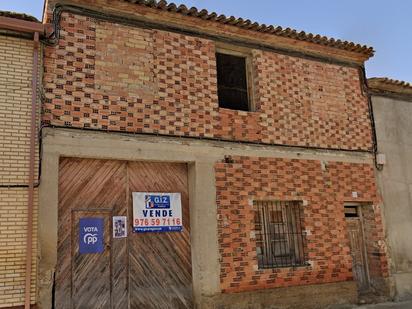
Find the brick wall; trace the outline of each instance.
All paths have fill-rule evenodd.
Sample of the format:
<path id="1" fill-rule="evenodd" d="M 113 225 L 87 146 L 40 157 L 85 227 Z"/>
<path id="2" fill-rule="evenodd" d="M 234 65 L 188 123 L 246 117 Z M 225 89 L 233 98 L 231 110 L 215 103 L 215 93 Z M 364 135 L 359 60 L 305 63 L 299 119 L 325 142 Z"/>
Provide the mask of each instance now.
<path id="1" fill-rule="evenodd" d="M 281 55 L 269 52 L 255 51 L 256 85 L 258 110 L 264 111 L 262 124 L 263 128 L 262 133 L 264 142 L 281 144 L 312 145 L 323 147 L 354 149 L 369 149 L 371 142 L 371 133 L 368 107 L 365 96 L 361 92 L 359 76 L 356 69 Z"/>
<path id="2" fill-rule="evenodd" d="M 367 224 L 372 233 L 367 233 L 368 255 L 379 259 L 378 263 L 372 263 L 373 275 L 382 278 L 388 276 L 388 271 L 379 203 L 375 182 L 374 169 L 372 165 L 335 162 L 328 162 L 323 169 L 320 161 L 273 158 L 233 157 L 234 163 L 216 163 L 216 177 L 218 218 L 218 230 L 221 260 L 221 287 L 224 292 L 235 292 L 277 287 L 345 281 L 353 279 L 351 268 L 352 264 L 344 214 L 344 202 L 355 201 L 373 204 L 375 207 L 366 207 L 373 212 L 367 217 Z M 259 271 L 256 251 L 256 242 L 254 236 L 254 217 L 253 200 L 304 200 L 304 220 L 305 230 L 308 231 L 307 239 L 308 259 L 311 266 L 305 267 L 265 269 Z M 351 196 L 354 191 L 358 192 L 358 199 Z"/>
<path id="3" fill-rule="evenodd" d="M 0 186 L 0 229 L 0 307 L 16 306 L 24 303 L 26 248 L 27 203 L 28 188 L 8 188 L 3 186 L 12 185 L 28 185 L 31 100 L 32 63 L 33 45 L 30 40 L 0 36 Z M 32 302 L 35 302 L 36 248 L 36 233 L 34 233 L 34 239 L 32 290 Z M 34 231 L 37 231 L 37 189 L 35 195 L 35 202 Z M 38 148 L 35 156 L 38 157 Z"/>
<path id="4" fill-rule="evenodd" d="M 46 72 L 45 79 L 46 100 L 44 106 L 44 122 L 52 125 L 138 133 L 148 133 L 211 138 L 277 144 L 366 150 L 371 149 L 371 133 L 367 99 L 361 92 L 359 73 L 356 68 L 331 64 L 258 50 L 252 50 L 256 103 L 257 111 L 247 112 L 219 109 L 217 95 L 215 43 L 206 39 L 152 29 L 144 29 L 111 23 L 68 13 L 63 13 L 61 23 L 61 39 L 56 47 L 47 47 L 45 61 Z M 131 12 L 140 6 L 130 5 Z"/>
<path id="5" fill-rule="evenodd" d="M 28 197 L 28 189 L 0 189 L 0 244 L 0 307 L 18 306 L 24 304 L 25 282 L 26 252 L 27 201 Z M 32 303 L 35 303 L 37 265 L 36 260 L 36 247 L 37 240 L 36 233 L 34 233 L 33 241 L 34 247 L 33 254 L 31 295 Z M 35 210 L 35 215 L 33 219 L 34 227 L 33 231 L 37 231 L 37 222 L 38 194 L 36 189 L 34 200 Z"/>

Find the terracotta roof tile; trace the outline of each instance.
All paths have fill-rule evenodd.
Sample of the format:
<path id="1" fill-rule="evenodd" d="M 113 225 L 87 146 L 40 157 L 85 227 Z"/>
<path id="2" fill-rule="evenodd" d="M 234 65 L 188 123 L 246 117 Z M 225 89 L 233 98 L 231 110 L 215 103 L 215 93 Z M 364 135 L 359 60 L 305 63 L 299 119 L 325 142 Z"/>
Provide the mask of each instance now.
<path id="1" fill-rule="evenodd" d="M 38 22 L 40 21 L 36 18 L 30 15 L 28 15 L 24 13 L 20 13 L 8 11 L 0 11 L 0 17 L 5 17 L 17 19 L 34 22 Z"/>
<path id="2" fill-rule="evenodd" d="M 386 77 L 382 77 L 378 78 L 379 77 L 375 77 L 373 78 L 369 78 L 368 81 L 371 82 L 376 82 L 393 85 L 399 86 L 407 88 L 412 88 L 412 84 L 408 82 L 392 79 Z"/>
<path id="3" fill-rule="evenodd" d="M 384 77 L 376 77 L 368 79 L 368 85 L 371 92 L 376 94 L 379 93 L 381 94 L 386 93 L 386 94 L 391 93 L 412 96 L 412 84 L 404 81 L 401 81 Z"/>
<path id="4" fill-rule="evenodd" d="M 214 12 L 209 13 L 208 11 L 204 9 L 200 10 L 194 7 L 189 9 L 184 5 L 178 5 L 162 0 L 158 1 L 154 0 L 123 0 L 123 1 L 135 4 L 142 5 L 153 8 L 180 14 L 217 22 L 222 24 L 226 24 L 254 31 L 269 33 L 275 35 L 313 43 L 363 54 L 369 57 L 373 56 L 374 52 L 373 48 L 365 45 L 356 44 L 352 42 L 339 40 L 302 31 L 298 32 L 299 31 L 289 28 L 284 28 L 277 26 L 261 24 L 232 16 L 219 15 Z"/>

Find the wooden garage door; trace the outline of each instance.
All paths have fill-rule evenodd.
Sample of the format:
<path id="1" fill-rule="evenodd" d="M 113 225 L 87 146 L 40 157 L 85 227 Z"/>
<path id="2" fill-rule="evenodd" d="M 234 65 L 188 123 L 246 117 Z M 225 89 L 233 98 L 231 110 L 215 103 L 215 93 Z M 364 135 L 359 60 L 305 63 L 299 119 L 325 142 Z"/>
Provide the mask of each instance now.
<path id="1" fill-rule="evenodd" d="M 57 308 L 178 308 L 193 308 L 190 239 L 187 168 L 186 164 L 135 162 L 84 159 L 62 158 L 60 162 L 59 177 L 58 246 L 58 259 L 56 273 L 55 304 Z M 163 233 L 132 233 L 133 214 L 132 207 L 132 192 L 181 192 L 182 201 L 183 223 L 184 227 L 182 232 Z M 99 218 L 105 221 L 103 253 L 79 254 L 78 237 L 80 218 Z M 128 216 L 128 238 L 112 239 L 111 216 Z"/>

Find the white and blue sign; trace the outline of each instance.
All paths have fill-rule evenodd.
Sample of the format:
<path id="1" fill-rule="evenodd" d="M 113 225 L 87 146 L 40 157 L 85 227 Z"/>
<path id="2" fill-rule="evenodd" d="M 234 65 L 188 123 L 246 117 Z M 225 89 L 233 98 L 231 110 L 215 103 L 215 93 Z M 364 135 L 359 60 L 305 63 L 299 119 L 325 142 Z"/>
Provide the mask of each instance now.
<path id="1" fill-rule="evenodd" d="M 153 232 L 177 232 L 182 230 L 182 220 L 181 197 L 181 193 L 161 193 L 139 192 L 133 192 L 133 231 L 138 233 Z"/>
<path id="2" fill-rule="evenodd" d="M 146 209 L 170 209 L 170 196 L 168 195 L 154 195 L 146 194 L 145 197 L 145 205 Z"/>
<path id="3" fill-rule="evenodd" d="M 79 223 L 79 254 L 102 253 L 104 250 L 104 232 L 103 234 L 104 228 L 104 218 L 80 218 Z"/>

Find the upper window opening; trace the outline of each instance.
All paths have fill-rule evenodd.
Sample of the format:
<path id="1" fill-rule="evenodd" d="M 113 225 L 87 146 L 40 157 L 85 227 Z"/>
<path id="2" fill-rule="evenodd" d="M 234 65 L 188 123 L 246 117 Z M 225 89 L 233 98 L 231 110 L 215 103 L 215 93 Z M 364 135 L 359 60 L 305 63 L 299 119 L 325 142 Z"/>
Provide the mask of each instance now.
<path id="1" fill-rule="evenodd" d="M 217 70 L 218 92 L 219 107 L 235 110 L 250 111 L 250 102 L 248 90 L 247 65 L 247 58 L 245 57 L 235 55 L 220 53 L 216 53 Z"/>

